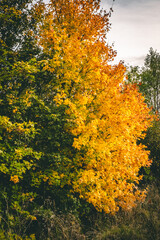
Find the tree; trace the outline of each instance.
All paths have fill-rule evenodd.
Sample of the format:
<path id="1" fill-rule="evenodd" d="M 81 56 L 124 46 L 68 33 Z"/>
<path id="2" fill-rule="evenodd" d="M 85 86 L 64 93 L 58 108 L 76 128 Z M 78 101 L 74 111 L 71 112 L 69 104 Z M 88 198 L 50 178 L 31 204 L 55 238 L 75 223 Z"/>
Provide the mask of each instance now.
<path id="1" fill-rule="evenodd" d="M 35 35 L 36 31 L 35 27 L 39 19 L 33 18 L 34 10 L 35 6 L 31 6 L 31 1 L 27 0 L 23 1 L 19 0 L 7 1 L 9 0 L 2 0 L 0 3 L 0 65 L 0 181 L 0 205 L 1 229 L 4 229 L 5 235 L 5 239 L 12 239 L 13 228 L 16 234 L 15 239 L 19 232 L 22 236 L 27 226 L 23 226 L 24 221 L 27 225 L 36 218 L 32 215 L 33 205 L 29 200 L 35 197 L 36 193 L 30 189 L 23 188 L 26 183 L 23 179 L 34 166 L 42 154 L 33 149 L 32 142 L 37 132 L 35 128 L 35 123 L 27 118 L 27 110 L 30 104 L 29 99 L 31 95 L 34 82 L 34 76 L 36 69 L 33 65 L 34 60 L 28 63 L 30 59 L 36 56 L 40 51 L 36 43 Z"/>
<path id="2" fill-rule="evenodd" d="M 145 67 L 142 74 L 142 81 L 144 90 L 146 97 L 148 100 L 149 105 L 153 107 L 153 109 L 155 112 L 159 112 L 160 110 L 160 57 L 159 53 L 156 52 L 158 51 L 154 51 L 153 48 L 150 48 L 149 54 L 146 56 L 145 61 Z"/>
<path id="3" fill-rule="evenodd" d="M 99 13 L 100 1 L 82 1 L 78 0 L 74 1 L 51 1 L 49 10 L 46 14 L 41 28 L 40 39 L 40 43 L 44 52 L 48 57 L 46 60 L 42 61 L 44 65 L 43 70 L 52 73 L 53 78 L 50 82 L 50 86 L 51 92 L 48 96 L 48 102 L 54 102 L 54 106 L 64 108 L 64 115 L 67 122 L 62 130 L 68 132 L 71 136 L 72 141 L 70 146 L 60 147 L 60 153 L 68 158 L 63 158 L 62 167 L 54 170 L 60 177 L 61 187 L 65 188 L 69 185 L 72 192 L 78 192 L 81 198 L 83 198 L 94 205 L 97 209 L 107 212 L 113 212 L 117 211 L 119 206 L 125 208 L 133 206 L 134 202 L 142 197 L 143 193 L 137 189 L 136 185 L 141 178 L 138 174 L 140 167 L 149 165 L 148 157 L 148 153 L 143 145 L 136 145 L 137 138 L 144 137 L 143 133 L 149 125 L 151 120 L 148 109 L 141 94 L 137 90 L 136 86 L 131 84 L 125 85 L 123 83 L 125 68 L 121 63 L 113 67 L 109 65 L 110 61 L 114 58 L 115 54 L 111 47 L 106 44 L 106 34 L 109 29 L 108 13 L 101 11 Z"/>
<path id="4" fill-rule="evenodd" d="M 142 143 L 146 145 L 148 150 L 150 151 L 150 155 L 149 156 L 151 160 L 152 158 L 152 164 L 150 168 L 144 169 L 143 169 L 145 177 L 149 181 L 155 179 L 158 183 L 159 179 L 159 173 L 160 151 L 160 137 L 159 139 L 160 132 L 159 123 L 160 125 L 159 117 L 160 95 L 159 91 L 160 87 L 160 56 L 158 52 L 152 48 L 150 48 L 149 52 L 146 57 L 144 63 L 144 67 L 140 69 L 138 66 L 134 67 L 130 67 L 128 74 L 128 81 L 132 83 L 136 83 L 139 89 L 139 90 L 143 95 L 148 106 L 152 107 L 152 112 L 156 114 L 157 115 L 155 118 L 153 123 L 151 127 L 147 129 L 146 135 L 144 139 L 140 141 Z"/>
<path id="5" fill-rule="evenodd" d="M 159 112 L 160 104 L 160 95 L 159 91 L 160 87 L 160 56 L 158 52 L 152 48 L 150 48 L 149 53 L 146 57 L 144 63 L 144 67 L 141 69 L 137 67 L 139 66 L 131 67 L 128 73 L 128 80 L 133 83 L 134 82 L 138 84 L 139 85 L 139 89 L 145 97 L 145 99 L 148 105 L 149 106 L 153 108 L 153 112 Z"/>

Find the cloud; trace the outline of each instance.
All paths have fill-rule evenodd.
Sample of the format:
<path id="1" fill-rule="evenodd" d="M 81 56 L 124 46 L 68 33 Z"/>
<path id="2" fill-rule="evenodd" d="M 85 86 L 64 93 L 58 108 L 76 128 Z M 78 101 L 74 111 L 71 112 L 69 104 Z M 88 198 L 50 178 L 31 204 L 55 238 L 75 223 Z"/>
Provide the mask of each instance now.
<path id="1" fill-rule="evenodd" d="M 141 55 L 143 56 L 135 57 L 129 57 L 127 58 L 126 56 L 125 63 L 126 65 L 130 65 L 134 66 L 138 65 L 136 66 L 143 66 L 144 64 L 144 62 L 146 55 Z"/>
<path id="2" fill-rule="evenodd" d="M 112 25 L 110 33 L 108 35 L 108 42 L 111 44 L 113 41 L 115 46 L 114 48 L 118 53 L 117 57 L 119 60 L 121 59 L 126 61 L 135 59 L 135 62 L 139 63 L 143 64 L 143 60 L 140 56 L 144 56 L 148 53 L 150 46 L 160 51 L 160 36 L 159 32 L 160 28 L 160 1 L 158 0 L 115 0 L 115 3 L 113 7 L 114 11 L 110 19 Z M 112 1 L 108 2 L 103 0 L 102 5 L 107 9 L 109 8 Z"/>
<path id="3" fill-rule="evenodd" d="M 145 4 L 145 5 L 149 3 L 150 4 L 152 2 L 157 2 L 158 4 L 159 0 L 102 0 L 101 3 L 102 1 L 102 5 L 108 5 L 106 4 L 111 5 L 113 3 L 115 4 L 113 5 L 118 5 L 124 7 L 128 7 L 139 4 Z"/>

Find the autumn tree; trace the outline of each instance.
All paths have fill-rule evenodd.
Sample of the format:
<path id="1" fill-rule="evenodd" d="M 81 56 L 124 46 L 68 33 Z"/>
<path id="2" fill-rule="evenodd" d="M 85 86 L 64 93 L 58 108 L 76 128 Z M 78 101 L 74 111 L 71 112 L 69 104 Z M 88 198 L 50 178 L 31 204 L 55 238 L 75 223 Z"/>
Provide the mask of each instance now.
<path id="1" fill-rule="evenodd" d="M 54 78 L 50 82 L 50 89 L 52 89 L 48 97 L 48 102 L 52 103 L 56 107 L 64 108 L 64 114 L 67 122 L 64 126 L 63 130 L 72 136 L 73 141 L 70 145 L 63 148 L 61 144 L 59 145 L 60 154 L 66 156 L 61 163 L 61 167 L 56 169 L 54 173 L 60 178 L 60 186 L 64 188 L 70 186 L 72 192 L 78 192 L 81 199 L 82 197 L 94 205 L 99 210 L 103 210 L 108 213 L 117 211 L 119 207 L 127 208 L 133 206 L 135 201 L 143 197 L 143 193 L 137 189 L 137 185 L 142 176 L 138 175 L 139 169 L 143 166 L 149 166 L 148 153 L 143 145 L 137 145 L 137 138 L 144 137 L 143 133 L 150 124 L 149 110 L 144 102 L 144 98 L 138 91 L 135 85 L 130 84 L 126 85 L 123 82 L 125 69 L 122 63 L 114 66 L 109 65 L 111 60 L 116 56 L 111 47 L 107 45 L 106 35 L 110 27 L 109 23 L 108 14 L 104 11 L 100 10 L 100 1 L 93 0 L 87 1 L 73 0 L 67 1 L 62 0 L 58 1 L 51 0 L 46 14 L 44 22 L 42 23 L 39 42 L 48 58 L 43 61 L 43 70 L 51 73 Z"/>

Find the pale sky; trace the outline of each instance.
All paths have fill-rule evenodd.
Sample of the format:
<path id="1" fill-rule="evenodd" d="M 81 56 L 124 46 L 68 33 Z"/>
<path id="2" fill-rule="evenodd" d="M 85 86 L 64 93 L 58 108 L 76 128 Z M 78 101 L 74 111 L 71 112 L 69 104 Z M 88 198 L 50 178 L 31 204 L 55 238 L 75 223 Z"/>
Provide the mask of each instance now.
<path id="1" fill-rule="evenodd" d="M 145 56 L 148 54 L 150 47 L 160 52 L 160 0 L 114 0 L 113 10 L 114 10 L 110 19 L 111 26 L 111 30 L 108 34 L 108 41 L 110 45 L 114 42 L 114 48 L 117 52 L 116 63 L 120 60 L 124 60 L 125 64 L 143 66 Z M 104 9 L 108 10 L 112 5 L 113 0 L 102 0 L 101 4 Z"/>

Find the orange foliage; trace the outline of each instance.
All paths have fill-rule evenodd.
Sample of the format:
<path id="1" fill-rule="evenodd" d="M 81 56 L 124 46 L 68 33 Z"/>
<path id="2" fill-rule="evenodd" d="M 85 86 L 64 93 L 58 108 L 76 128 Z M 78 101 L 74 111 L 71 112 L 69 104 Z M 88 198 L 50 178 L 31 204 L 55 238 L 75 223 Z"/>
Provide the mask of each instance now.
<path id="1" fill-rule="evenodd" d="M 14 182 L 15 184 L 19 182 L 19 179 L 17 175 L 13 175 L 15 176 L 11 176 L 10 181 Z"/>
<path id="2" fill-rule="evenodd" d="M 80 159 L 79 166 L 83 166 L 77 172 L 77 176 L 71 180 L 74 191 L 79 193 L 80 197 L 84 198 L 95 206 L 99 210 L 103 210 L 108 213 L 117 211 L 119 206 L 126 208 L 134 206 L 135 201 L 144 198 L 144 192 L 139 191 L 136 186 L 141 178 L 138 174 L 140 167 L 149 165 L 148 157 L 148 153 L 143 145 L 137 145 L 137 139 L 143 137 L 143 133 L 150 124 L 151 118 L 147 107 L 142 96 L 134 85 L 125 85 L 123 81 L 124 78 L 125 68 L 122 63 L 114 66 L 110 66 L 110 61 L 115 57 L 115 53 L 106 41 L 106 34 L 110 28 L 107 12 L 99 11 L 100 7 L 100 1 L 92 0 L 51 0 L 49 9 L 47 13 L 41 30 L 40 43 L 44 51 L 50 58 L 44 61 L 44 70 L 56 73 L 56 81 L 53 86 L 53 92 L 57 93 L 53 100 L 58 105 L 65 104 L 68 117 L 68 123 L 65 130 L 72 133 L 74 137 L 73 147 L 77 150 L 74 160 Z"/>

